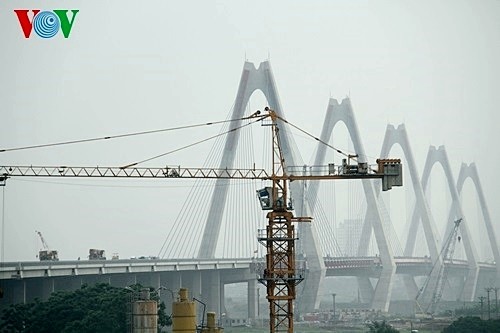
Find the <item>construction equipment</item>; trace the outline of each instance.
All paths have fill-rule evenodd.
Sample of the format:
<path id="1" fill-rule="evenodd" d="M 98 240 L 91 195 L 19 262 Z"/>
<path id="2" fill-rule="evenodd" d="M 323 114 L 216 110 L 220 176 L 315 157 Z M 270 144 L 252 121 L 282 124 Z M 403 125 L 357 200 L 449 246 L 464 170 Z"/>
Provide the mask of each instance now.
<path id="1" fill-rule="evenodd" d="M 121 167 L 72 167 L 64 166 L 56 167 L 38 166 L 0 166 L 0 175 L 5 178 L 23 176 L 47 177 L 134 178 L 210 178 L 270 180 L 272 184 L 257 193 L 262 209 L 269 210 L 267 228 L 260 233 L 258 240 L 267 247 L 266 268 L 258 280 L 267 287 L 267 298 L 270 305 L 270 332 L 293 332 L 293 301 L 296 296 L 295 287 L 304 278 L 296 272 L 295 257 L 295 233 L 293 222 L 310 222 L 312 217 L 293 217 L 293 209 L 288 191 L 288 182 L 304 180 L 333 180 L 382 179 L 382 190 L 389 190 L 394 186 L 402 186 L 402 167 L 400 159 L 377 159 L 377 167 L 370 167 L 364 162 L 351 164 L 351 159 L 356 159 L 358 155 L 346 155 L 349 160 L 344 160 L 342 166 L 336 167 L 332 163 L 325 167 L 315 166 L 315 174 L 305 175 L 297 175 L 287 169 L 280 141 L 280 124 L 291 124 L 267 106 L 263 115 L 259 110 L 245 119 L 261 121 L 263 125 L 271 127 L 272 136 L 272 170 L 270 174 L 263 169 L 234 169 L 188 168 L 166 166 L 161 168 L 137 168 L 136 163 Z M 314 138 L 328 146 L 324 141 Z"/>
<path id="2" fill-rule="evenodd" d="M 41 232 L 39 231 L 35 231 L 39 237 L 41 241 L 43 250 L 42 248 L 39 252 L 38 257 L 40 261 L 58 261 L 59 259 L 57 250 L 50 250 L 50 249 Z"/>
<path id="3" fill-rule="evenodd" d="M 418 293 L 415 300 L 418 307 L 421 312 L 428 315 L 432 315 L 435 313 L 437 306 L 441 299 L 446 281 L 447 281 L 448 270 L 446 264 L 453 264 L 453 257 L 457 240 L 460 242 L 461 238 L 458 234 L 459 226 L 463 219 L 461 218 L 454 221 L 454 226 L 447 238 L 443 246 L 438 258 L 436 258 L 430 273 Z M 432 297 L 424 312 L 418 300 L 425 293 L 430 292 L 430 285 L 429 283 L 434 272 L 437 268 L 439 269 L 434 289 L 432 291 Z M 442 260 L 441 265 L 438 265 L 439 260 L 442 256 Z"/>
<path id="4" fill-rule="evenodd" d="M 89 260 L 106 260 L 105 251 L 106 250 L 94 249 L 89 249 L 89 257 L 88 255 Z"/>

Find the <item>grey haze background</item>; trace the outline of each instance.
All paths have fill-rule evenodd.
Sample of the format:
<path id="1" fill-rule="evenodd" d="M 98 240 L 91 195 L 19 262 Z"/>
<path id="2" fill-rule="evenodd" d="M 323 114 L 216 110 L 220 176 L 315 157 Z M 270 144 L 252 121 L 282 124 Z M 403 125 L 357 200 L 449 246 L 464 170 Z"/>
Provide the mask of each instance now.
<path id="1" fill-rule="evenodd" d="M 494 224 L 498 231 L 499 143 L 500 65 L 500 1 L 259 1 L 245 2 L 223 1 L 17 1 L 0 2 L 0 148 L 12 147 L 175 126 L 224 119 L 232 107 L 245 58 L 257 64 L 270 58 L 284 109 L 289 120 L 319 136 L 329 97 L 351 97 L 367 154 L 374 157 L 379 154 L 387 123 L 406 124 L 418 168 L 421 173 L 429 145 L 445 145 L 456 178 L 461 162 L 476 161 Z M 51 247 L 58 249 L 62 259 L 85 258 L 90 247 L 106 249 L 109 256 L 116 251 L 123 257 L 156 254 L 183 202 L 190 182 L 151 181 L 10 179 L 5 189 L 5 226 L 4 261 L 34 260 L 40 244 L 33 230 L 41 230 Z M 0 164 L 67 165 L 121 165 L 152 156 L 217 133 L 219 128 L 209 128 L 190 132 L 152 136 L 108 142 L 0 154 Z M 37 38 L 25 39 L 13 10 L 21 8 L 55 9 L 59 8 L 80 9 L 69 40 L 58 37 L 48 40 Z M 209 144 L 188 153 L 181 153 L 153 162 L 149 165 L 179 164 L 186 166 L 202 166 Z M 433 195 L 433 208 L 445 217 L 450 203 L 443 196 Z M 297 139 L 306 162 L 314 146 L 310 141 Z M 250 106 L 262 109 L 262 98 Z M 432 178 L 444 177 L 438 167 Z M 477 244 L 487 236 L 475 235 Z M 394 148 L 392 156 L 400 155 L 401 151 Z M 469 183 L 465 190 L 474 193 Z"/>

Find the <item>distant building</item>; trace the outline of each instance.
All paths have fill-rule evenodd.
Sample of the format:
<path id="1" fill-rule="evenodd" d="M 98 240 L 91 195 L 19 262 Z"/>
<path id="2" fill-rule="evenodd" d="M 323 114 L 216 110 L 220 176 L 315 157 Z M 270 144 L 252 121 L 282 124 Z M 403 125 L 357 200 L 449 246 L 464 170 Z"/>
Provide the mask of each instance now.
<path id="1" fill-rule="evenodd" d="M 337 240 L 343 254 L 349 256 L 356 256 L 358 250 L 359 242 L 361 235 L 363 220 L 361 219 L 345 219 L 337 228 Z"/>

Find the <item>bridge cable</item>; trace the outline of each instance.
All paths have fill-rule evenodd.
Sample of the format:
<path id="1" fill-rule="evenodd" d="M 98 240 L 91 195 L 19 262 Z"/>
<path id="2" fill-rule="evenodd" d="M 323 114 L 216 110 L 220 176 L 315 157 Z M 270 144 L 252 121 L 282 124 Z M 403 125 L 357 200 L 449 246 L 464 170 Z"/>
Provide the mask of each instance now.
<path id="1" fill-rule="evenodd" d="M 171 230 L 166 235 L 158 253 L 158 258 L 173 257 L 193 257 L 194 255 L 193 244 L 197 242 L 197 239 L 190 242 L 178 242 L 179 239 L 190 239 L 191 235 L 199 235 L 200 232 L 195 232 L 193 229 L 201 228 L 198 223 L 190 223 L 192 219 L 191 215 L 199 215 L 197 214 L 206 204 L 207 200 L 201 200 L 200 196 L 207 192 L 209 187 L 213 188 L 213 183 L 206 179 L 197 179 L 191 187 L 173 223 Z M 213 155 L 214 147 L 211 148 L 203 166 L 205 167 L 210 164 L 210 157 Z M 193 202 L 200 203 L 193 207 Z M 214 146 L 218 144 L 219 140 L 216 140 Z M 193 251 L 192 255 L 188 255 L 190 251 Z M 228 113 L 228 115 L 226 119 L 230 118 Z"/>
<path id="2" fill-rule="evenodd" d="M 206 219 L 207 213 L 211 200 L 205 200 L 212 195 L 211 190 L 214 186 L 198 186 L 201 184 L 213 184 L 213 180 L 200 179 L 195 182 L 188 195 L 188 199 L 184 203 L 182 208 L 176 218 L 172 229 L 165 239 L 159 251 L 158 256 L 162 258 L 167 257 L 192 257 L 196 255 L 196 251 L 203 234 L 204 223 L 195 223 L 201 220 Z M 220 160 L 223 152 L 224 140 L 221 139 L 223 135 L 231 132 L 233 130 L 228 130 L 228 124 L 226 123 L 221 130 L 219 135 L 212 137 L 216 139 L 214 145 L 210 150 L 204 166 L 210 166 Z M 250 115 L 252 116 L 241 118 L 246 120 L 255 119 L 259 120 L 256 114 Z M 183 242 L 179 243 L 175 240 L 191 238 L 191 242 Z M 237 130 L 254 123 L 252 122 L 233 129 Z M 198 203 L 193 207 L 193 202 Z M 230 110 L 228 119 L 232 113 Z"/>

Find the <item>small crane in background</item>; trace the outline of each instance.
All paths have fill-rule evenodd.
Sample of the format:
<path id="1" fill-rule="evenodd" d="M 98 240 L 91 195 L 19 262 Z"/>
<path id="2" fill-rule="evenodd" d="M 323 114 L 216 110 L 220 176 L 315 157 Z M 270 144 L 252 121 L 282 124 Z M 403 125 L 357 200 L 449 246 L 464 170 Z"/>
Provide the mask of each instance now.
<path id="1" fill-rule="evenodd" d="M 425 313 L 432 315 L 435 313 L 437 306 L 441 299 L 443 292 L 445 283 L 447 280 L 448 270 L 445 266 L 446 263 L 453 263 L 453 257 L 457 240 L 460 242 L 461 238 L 458 234 L 459 226 L 463 219 L 461 218 L 454 221 L 454 226 L 447 238 L 440 253 L 440 257 L 442 254 L 442 263 L 439 267 L 439 271 L 437 277 L 437 281 L 433 291 L 431 300 L 426 309 Z M 429 286 L 429 282 L 439 258 L 437 258 L 425 282 L 416 297 L 417 304 L 421 310 L 418 299 Z"/>
<path id="2" fill-rule="evenodd" d="M 35 231 L 35 232 L 39 237 L 41 241 L 42 245 L 42 248 L 39 252 L 38 257 L 40 261 L 58 261 L 59 259 L 57 250 L 50 250 L 50 249 L 41 232 L 39 231 Z"/>

